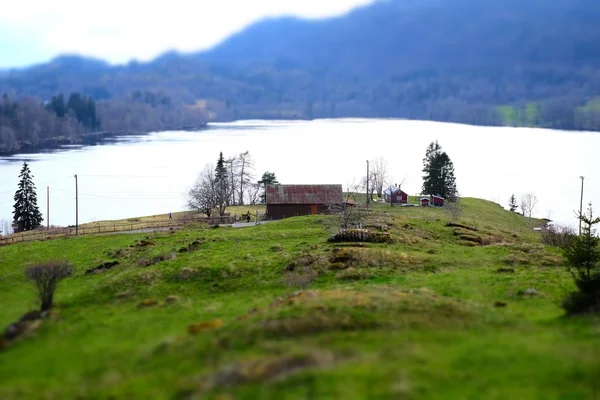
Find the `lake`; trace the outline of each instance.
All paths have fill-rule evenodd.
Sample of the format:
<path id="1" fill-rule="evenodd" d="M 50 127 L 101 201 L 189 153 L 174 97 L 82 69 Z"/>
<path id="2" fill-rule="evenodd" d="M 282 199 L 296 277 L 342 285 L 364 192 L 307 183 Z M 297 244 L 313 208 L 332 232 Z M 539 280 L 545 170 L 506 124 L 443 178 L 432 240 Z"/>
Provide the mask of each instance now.
<path id="1" fill-rule="evenodd" d="M 245 121 L 211 124 L 208 129 L 197 132 L 170 131 L 123 137 L 96 146 L 64 148 L 54 152 L 0 158 L 0 220 L 12 220 L 12 205 L 22 161 L 28 160 L 38 191 L 38 205 L 46 218 L 46 187 L 50 186 L 50 224 L 63 226 L 75 224 L 75 173 L 79 181 L 79 223 L 165 213 L 185 210 L 186 194 L 205 163 L 215 163 L 221 150 L 225 157 L 249 150 L 256 162 L 256 177 L 267 171 L 275 172 L 279 181 L 286 184 L 337 183 L 346 186 L 366 174 L 366 161 L 381 157 L 389 161 L 391 178 L 395 182 L 405 181 L 402 188 L 411 195 L 420 192 L 422 161 L 428 143 L 437 139 L 454 162 L 457 185 L 461 196 L 486 198 L 506 206 L 512 192 L 518 197 L 527 192 L 533 193 L 540 199 L 535 211 L 536 216 L 575 226 L 574 210 L 579 209 L 581 176 L 585 176 L 584 204 L 593 201 L 600 211 L 600 190 L 594 173 L 600 170 L 600 134 L 592 132 L 571 132 L 526 128 L 482 127 L 421 121 L 343 119 L 307 121 Z"/>

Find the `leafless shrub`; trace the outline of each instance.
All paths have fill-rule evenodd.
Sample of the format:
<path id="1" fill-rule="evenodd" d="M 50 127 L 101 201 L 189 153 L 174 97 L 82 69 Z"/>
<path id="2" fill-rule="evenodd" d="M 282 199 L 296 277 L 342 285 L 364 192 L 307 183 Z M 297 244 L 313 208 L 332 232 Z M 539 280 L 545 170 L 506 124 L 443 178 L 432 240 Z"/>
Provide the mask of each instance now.
<path id="1" fill-rule="evenodd" d="M 341 208 L 337 214 L 339 222 L 339 229 L 359 228 L 365 225 L 369 215 L 369 211 L 365 208 L 354 205 L 352 206 L 348 205 Z"/>
<path id="2" fill-rule="evenodd" d="M 464 209 L 463 205 L 462 205 L 459 197 L 457 197 L 455 201 L 451 202 L 450 201 L 445 204 L 444 209 L 448 218 L 449 222 L 455 222 L 459 221 L 462 216 Z"/>
<path id="3" fill-rule="evenodd" d="M 53 261 L 42 264 L 29 267 L 25 270 L 25 276 L 29 279 L 33 281 L 41 304 L 41 311 L 47 311 L 52 308 L 54 296 L 58 283 L 67 277 L 71 276 L 74 272 L 74 269 L 67 261 L 61 260 L 59 261 Z"/>
<path id="4" fill-rule="evenodd" d="M 552 225 L 543 230 L 542 229 L 541 239 L 543 244 L 560 248 L 566 248 L 570 244 L 572 240 L 575 235 L 575 232 L 573 228 L 567 226 L 557 225 Z"/>

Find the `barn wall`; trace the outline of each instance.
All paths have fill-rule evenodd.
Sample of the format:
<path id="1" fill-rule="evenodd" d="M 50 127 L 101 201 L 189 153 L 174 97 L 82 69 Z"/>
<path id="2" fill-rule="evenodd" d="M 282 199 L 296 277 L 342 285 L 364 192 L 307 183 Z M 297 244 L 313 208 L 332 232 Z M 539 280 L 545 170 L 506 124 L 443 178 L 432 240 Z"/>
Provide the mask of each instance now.
<path id="1" fill-rule="evenodd" d="M 267 204 L 267 209 L 266 213 L 268 218 L 277 219 L 282 219 L 287 217 L 291 217 L 311 214 L 311 208 L 312 208 L 310 204 Z"/>

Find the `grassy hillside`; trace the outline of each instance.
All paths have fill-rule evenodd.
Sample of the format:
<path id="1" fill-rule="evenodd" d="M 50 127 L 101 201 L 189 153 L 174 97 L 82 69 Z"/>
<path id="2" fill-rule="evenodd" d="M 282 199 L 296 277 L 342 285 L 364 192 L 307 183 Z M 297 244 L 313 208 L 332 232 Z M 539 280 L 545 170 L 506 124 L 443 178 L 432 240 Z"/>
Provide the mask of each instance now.
<path id="1" fill-rule="evenodd" d="M 375 224 L 387 227 L 396 242 L 389 244 L 343 245 L 326 242 L 336 222 L 327 216 L 301 217 L 244 229 L 196 227 L 153 235 L 86 236 L 0 247 L 0 325 L 5 326 L 36 306 L 32 286 L 22 275 L 25 265 L 65 257 L 75 265 L 77 273 L 59 286 L 56 308 L 37 330 L 0 351 L 0 399 L 33 398 L 256 398 L 289 399 L 303 398 L 528 399 L 589 399 L 600 394 L 600 320 L 594 317 L 564 318 L 559 302 L 572 285 L 557 250 L 541 246 L 528 221 L 490 202 L 465 198 L 461 227 L 447 227 L 444 210 L 376 206 Z M 86 270 L 113 259 L 120 264 L 101 274 L 85 274 Z M 308 283 L 306 290 L 289 285 Z"/>

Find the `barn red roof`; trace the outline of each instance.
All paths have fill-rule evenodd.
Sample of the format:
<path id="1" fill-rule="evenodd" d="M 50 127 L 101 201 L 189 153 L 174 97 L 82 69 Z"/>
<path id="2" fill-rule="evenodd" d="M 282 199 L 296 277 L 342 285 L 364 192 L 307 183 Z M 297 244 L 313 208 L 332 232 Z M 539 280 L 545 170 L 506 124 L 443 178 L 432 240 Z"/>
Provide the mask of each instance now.
<path id="1" fill-rule="evenodd" d="M 344 203 L 344 199 L 342 185 L 267 185 L 266 190 L 266 204 L 340 204 Z"/>

